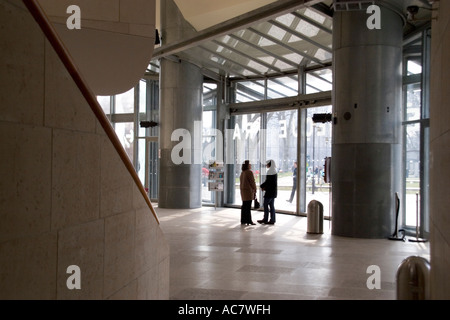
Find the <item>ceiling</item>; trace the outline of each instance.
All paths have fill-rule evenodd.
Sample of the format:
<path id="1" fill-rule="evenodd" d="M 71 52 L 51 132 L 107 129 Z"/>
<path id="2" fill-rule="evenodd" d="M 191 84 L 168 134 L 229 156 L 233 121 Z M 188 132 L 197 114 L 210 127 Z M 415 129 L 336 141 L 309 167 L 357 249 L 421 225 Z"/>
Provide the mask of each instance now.
<path id="1" fill-rule="evenodd" d="M 197 0 L 174 0 L 180 10 L 187 21 L 198 31 L 211 27 L 217 24 L 254 10 L 274 2 L 277 0 L 229 0 L 225 1 Z"/>
<path id="2" fill-rule="evenodd" d="M 277 1 L 271 0 L 174 0 L 186 21 L 197 31 L 191 38 L 179 42 L 155 47 L 153 58 L 148 69 L 148 73 L 159 73 L 159 59 L 164 58 L 185 60 L 201 67 L 205 75 L 215 79 L 221 76 L 237 79 L 254 79 L 293 74 L 297 74 L 299 67 L 315 69 L 332 65 L 332 18 L 334 10 L 353 10 L 357 7 L 364 8 L 374 2 L 395 8 L 405 19 L 404 34 L 408 33 L 429 22 L 432 15 L 431 7 L 427 0 L 381 0 L 375 1 L 339 0 L 335 3 L 331 0 L 281 0 Z M 419 12 L 413 16 L 408 13 L 407 6 L 419 6 Z M 157 30 L 160 20 L 156 18 Z M 157 3 L 157 13 L 160 8 Z"/>

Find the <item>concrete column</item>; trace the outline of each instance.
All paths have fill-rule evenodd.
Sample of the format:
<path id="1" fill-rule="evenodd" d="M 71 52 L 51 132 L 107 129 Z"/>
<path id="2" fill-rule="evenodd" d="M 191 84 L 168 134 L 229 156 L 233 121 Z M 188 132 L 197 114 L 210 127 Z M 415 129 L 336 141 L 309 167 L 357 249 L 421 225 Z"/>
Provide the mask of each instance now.
<path id="1" fill-rule="evenodd" d="M 402 19 L 396 12 L 381 6 L 381 29 L 369 29 L 366 23 L 370 15 L 363 11 L 336 11 L 333 18 L 333 65 L 334 69 L 333 114 L 335 118 L 333 128 L 332 175 L 332 233 L 335 235 L 364 238 L 384 238 L 393 234 L 395 225 L 395 192 L 401 193 L 403 181 L 401 171 L 402 150 L 401 144 L 402 44 Z"/>
<path id="2" fill-rule="evenodd" d="M 201 207 L 201 173 L 202 115 L 202 92 L 203 76 L 199 68 L 187 62 L 175 59 L 161 59 L 160 64 L 160 136 L 159 141 L 160 151 L 159 174 L 160 172 L 158 206 L 162 208 L 177 208 L 184 209 Z M 166 0 L 161 2 L 161 29 L 163 45 L 169 42 L 180 40 L 186 33 L 192 31 L 187 25 L 173 0 Z M 184 159 L 182 163 L 177 163 L 180 158 Z"/>

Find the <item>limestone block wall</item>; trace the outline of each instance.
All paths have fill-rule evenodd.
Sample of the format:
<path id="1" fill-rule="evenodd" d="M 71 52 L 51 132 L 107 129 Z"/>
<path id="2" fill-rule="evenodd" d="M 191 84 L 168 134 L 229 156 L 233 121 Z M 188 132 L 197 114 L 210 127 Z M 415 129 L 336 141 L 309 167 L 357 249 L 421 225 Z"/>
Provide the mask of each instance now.
<path id="1" fill-rule="evenodd" d="M 158 223 L 114 147 L 70 76 L 36 23 L 20 1 L 0 1 L 0 143 L 1 149 L 0 178 L 0 299 L 169 299 L 169 248 Z M 69 289 L 67 268 L 73 265 L 79 266 L 81 289 Z"/>
<path id="2" fill-rule="evenodd" d="M 450 299 L 450 274 L 449 270 L 450 260 L 450 198 L 448 194 L 450 187 L 450 91 L 448 78 L 450 73 L 450 1 L 436 1 L 433 7 L 439 10 L 433 12 L 434 19 L 432 25 L 432 44 L 430 86 L 430 184 L 430 211 L 431 285 L 431 294 L 433 299 Z"/>

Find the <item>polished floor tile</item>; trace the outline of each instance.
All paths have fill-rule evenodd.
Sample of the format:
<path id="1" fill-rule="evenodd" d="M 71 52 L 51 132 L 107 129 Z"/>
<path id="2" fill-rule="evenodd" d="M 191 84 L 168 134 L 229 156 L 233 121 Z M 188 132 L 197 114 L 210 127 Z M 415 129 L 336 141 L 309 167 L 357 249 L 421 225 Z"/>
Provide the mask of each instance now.
<path id="1" fill-rule="evenodd" d="M 161 223 L 161 227 L 170 246 L 170 299 L 177 300 L 357 300 L 396 300 L 396 274 L 399 266 L 404 259 L 413 255 L 421 256 L 429 260 L 429 243 L 420 243 L 396 241 L 385 239 L 362 239 L 332 236 L 329 220 L 324 221 L 323 234 L 310 234 L 306 232 L 307 218 L 285 214 L 277 214 L 277 223 L 273 225 L 262 225 L 246 226 L 240 224 L 240 209 L 205 207 L 197 209 L 183 210 L 166 209 L 155 207 Z M 377 265 L 380 271 L 380 289 L 368 289 L 368 283 L 372 274 L 367 267 Z M 254 222 L 262 218 L 262 212 L 252 211 Z"/>

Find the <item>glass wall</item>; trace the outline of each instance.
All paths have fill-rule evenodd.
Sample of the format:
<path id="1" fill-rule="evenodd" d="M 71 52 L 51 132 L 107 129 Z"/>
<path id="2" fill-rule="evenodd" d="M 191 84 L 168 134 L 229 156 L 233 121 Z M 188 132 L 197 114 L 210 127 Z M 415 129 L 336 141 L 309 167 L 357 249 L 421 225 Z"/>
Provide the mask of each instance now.
<path id="1" fill-rule="evenodd" d="M 319 201 L 323 204 L 324 210 L 324 216 L 331 216 L 331 184 L 325 181 L 325 160 L 327 157 L 331 157 L 332 139 L 332 126 L 330 122 L 324 123 L 314 123 L 312 119 L 314 114 L 329 114 L 333 111 L 331 106 L 324 106 L 326 107 L 311 108 L 307 110 L 307 120 L 306 135 L 307 139 L 306 148 L 306 204 L 313 200 Z"/>
<path id="2" fill-rule="evenodd" d="M 242 163 L 246 160 L 250 160 L 257 185 L 260 185 L 261 159 L 261 139 L 263 135 L 261 133 L 261 114 L 247 114 L 235 116 L 235 123 L 231 133 L 226 136 L 232 139 L 232 141 L 226 141 L 233 145 L 234 155 L 233 159 L 227 158 L 227 164 L 232 160 L 234 165 L 234 173 L 231 175 L 233 180 L 227 184 L 233 189 L 228 191 L 234 193 L 234 197 L 229 197 L 234 199 L 232 204 L 241 205 L 239 176 L 240 177 Z"/>
<path id="3" fill-rule="evenodd" d="M 276 210 L 294 213 L 299 212 L 305 213 L 305 208 L 298 208 L 297 201 L 298 197 L 295 193 L 300 192 L 300 196 L 308 203 L 312 200 L 321 201 L 324 206 L 324 215 L 329 216 L 331 184 L 325 182 L 324 174 L 325 159 L 331 156 L 331 123 L 313 123 L 312 118 L 315 113 L 331 113 L 331 106 L 305 109 L 307 116 L 305 129 L 306 143 L 300 145 L 306 155 L 305 163 L 298 162 L 298 139 L 299 133 L 298 122 L 298 109 L 270 112 L 258 114 L 239 115 L 233 116 L 236 122 L 232 134 L 227 135 L 227 138 L 232 139 L 233 149 L 235 153 L 234 164 L 234 184 L 235 196 L 232 204 L 240 206 L 239 184 L 240 166 L 245 159 L 249 159 L 253 165 L 253 169 L 258 185 L 265 162 L 270 159 L 275 161 L 278 171 L 278 196 L 276 202 Z M 297 178 L 301 179 L 299 170 L 304 170 L 306 179 L 303 183 L 297 183 Z M 259 192 L 259 198 L 263 194 Z"/>
<path id="4" fill-rule="evenodd" d="M 331 67 L 329 68 L 325 68 L 314 71 L 308 72 L 306 78 L 306 93 L 314 93 L 326 91 L 332 91 L 332 71 Z"/>
<path id="5" fill-rule="evenodd" d="M 302 109 L 294 106 L 290 109 L 278 110 L 270 104 L 277 99 L 297 96 L 301 92 L 308 94 L 332 90 L 332 67 L 307 71 L 303 81 L 299 81 L 299 74 L 292 74 L 273 78 L 236 81 L 232 81 L 230 86 L 232 93 L 228 100 L 239 103 L 264 101 L 264 112 L 234 115 L 227 121 L 227 132 L 223 133 L 225 145 L 225 158 L 228 170 L 225 192 L 233 195 L 226 197 L 225 204 L 241 206 L 239 187 L 239 177 L 243 160 L 251 160 L 257 184 L 261 183 L 261 171 L 266 160 L 273 159 L 277 163 L 279 178 L 279 194 L 276 204 L 278 211 L 300 214 L 305 212 L 307 204 L 314 199 L 323 203 L 325 217 L 330 213 L 330 197 L 331 185 L 324 181 L 324 171 L 325 159 L 331 156 L 331 123 L 313 123 L 312 118 L 315 113 L 331 113 L 331 106 Z M 426 235 L 428 228 L 428 151 L 429 117 L 428 104 L 430 33 L 428 29 L 410 36 L 404 43 L 403 119 L 404 177 L 405 187 L 401 201 L 403 209 L 402 226 L 414 233 L 417 223 Z M 152 199 L 157 199 L 159 115 L 159 90 L 157 78 L 143 78 L 136 87 L 120 95 L 103 97 L 97 97 L 100 104 L 113 125 L 123 146 L 134 165 L 138 174 Z M 202 199 L 204 204 L 215 204 L 215 193 L 208 190 L 208 163 L 217 157 L 218 133 L 216 129 L 218 124 L 217 103 L 217 83 L 205 83 L 203 93 Z M 154 122 L 154 126 L 144 127 L 139 124 L 143 121 Z M 303 176 L 303 181 L 297 181 L 297 189 L 294 183 L 294 170 L 299 178 Z M 296 202 L 301 199 L 302 207 Z M 300 88 L 300 82 L 305 86 Z"/>
<path id="6" fill-rule="evenodd" d="M 107 116 L 110 117 L 111 113 L 112 101 L 113 97 L 109 96 L 97 96 L 97 100 L 102 108 L 102 109 Z"/>
<path id="7" fill-rule="evenodd" d="M 324 205 L 324 214 L 328 217 L 331 185 L 325 182 L 323 176 L 324 172 L 325 158 L 331 157 L 331 123 L 313 123 L 312 118 L 315 113 L 331 113 L 331 106 L 303 109 L 299 107 L 288 110 L 277 110 L 277 106 L 272 108 L 270 100 L 297 96 L 300 90 L 307 94 L 332 90 L 332 70 L 328 67 L 320 69 L 307 72 L 304 76 L 304 88 L 301 88 L 298 74 L 262 80 L 244 81 L 234 83 L 237 102 L 264 101 L 264 108 L 272 111 L 232 116 L 232 134 L 227 134 L 228 143 L 232 148 L 227 148 L 226 152 L 233 155 L 232 161 L 234 170 L 233 183 L 227 185 L 234 190 L 234 197 L 227 197 L 229 205 L 240 205 L 239 184 L 240 169 L 243 160 L 248 159 L 253 163 L 253 169 L 258 184 L 266 161 L 270 159 L 274 160 L 278 169 L 278 195 L 275 206 L 278 211 L 288 213 L 301 214 L 306 212 L 306 204 L 313 199 L 321 201 Z M 258 189 L 258 195 L 260 199 L 263 195 Z"/>
<path id="8" fill-rule="evenodd" d="M 134 114 L 135 110 L 134 108 L 135 106 L 135 88 L 133 88 L 128 91 L 124 93 L 116 95 L 115 96 L 115 103 L 113 106 L 114 110 L 113 113 L 118 114 Z"/>
<path id="9" fill-rule="evenodd" d="M 285 76 L 275 77 L 263 80 L 241 81 L 235 83 L 236 87 L 236 103 L 248 102 L 282 98 L 295 96 L 298 95 L 298 91 L 299 83 L 297 75 L 292 75 L 290 76 Z"/>
<path id="10" fill-rule="evenodd" d="M 136 153 L 139 161 L 136 165 L 136 168 L 143 184 L 148 191 L 149 197 L 154 200 L 158 198 L 158 188 L 159 168 L 158 164 L 159 158 L 159 146 L 158 142 L 159 130 L 159 81 L 153 78 L 144 78 L 140 83 L 135 95 L 139 102 L 137 106 L 138 110 L 136 125 L 139 129 L 137 136 L 137 142 L 136 146 L 138 149 Z M 140 124 L 145 122 L 145 125 Z"/>
<path id="11" fill-rule="evenodd" d="M 217 141 L 218 143 L 216 127 L 217 129 L 217 84 L 213 83 L 204 83 L 203 88 L 203 105 L 202 126 L 203 124 L 202 133 L 202 204 L 211 204 L 215 203 L 215 191 L 210 191 L 209 186 L 209 163 L 217 160 Z"/>
<path id="12" fill-rule="evenodd" d="M 157 199 L 158 193 L 158 163 L 159 107 L 159 89 L 157 79 L 143 78 L 137 86 L 122 94 L 111 96 L 97 96 L 97 99 L 103 110 L 110 120 L 123 147 L 134 166 L 142 183 L 148 192 L 150 199 Z M 141 125 L 141 122 L 152 123 L 151 127 L 147 125 Z"/>
<path id="13" fill-rule="evenodd" d="M 114 125 L 115 131 L 118 137 L 128 156 L 133 163 L 134 161 L 134 138 L 135 140 L 134 131 L 134 122 L 115 122 Z"/>
<path id="14" fill-rule="evenodd" d="M 416 235 L 416 230 L 419 237 L 426 237 L 429 231 L 428 226 L 429 217 L 428 210 L 429 169 L 429 78 L 430 28 L 412 35 L 405 41 L 404 50 L 403 104 L 403 140 L 404 162 L 404 176 L 405 186 L 401 203 L 403 207 L 402 227 L 411 235 Z"/>
<path id="15" fill-rule="evenodd" d="M 264 100 L 265 98 L 265 85 L 263 80 L 256 80 L 252 81 L 247 81 L 237 82 L 236 84 L 235 103 L 239 103 Z"/>
<path id="16" fill-rule="evenodd" d="M 149 197 L 154 201 L 158 199 L 159 155 L 158 137 L 159 133 L 159 86 L 158 79 L 153 77 L 144 77 L 136 87 L 122 94 L 111 96 L 97 96 L 97 100 L 110 120 L 121 143 L 133 164 L 143 185 L 148 191 Z M 203 95 L 203 141 L 202 196 L 203 203 L 215 203 L 215 193 L 208 190 L 208 162 L 216 157 L 216 130 L 217 84 L 213 83 L 205 83 Z"/>
<path id="17" fill-rule="evenodd" d="M 132 163 L 136 166 L 136 160 L 134 152 L 136 151 L 135 146 L 135 116 L 137 104 L 135 101 L 135 88 L 132 89 L 122 94 L 111 96 L 98 96 L 97 99 L 103 110 L 110 120 L 121 143 Z"/>
<path id="18" fill-rule="evenodd" d="M 274 99 L 286 97 L 296 96 L 298 93 L 298 76 L 288 76 L 273 78 L 267 80 L 267 99 Z"/>
<path id="19" fill-rule="evenodd" d="M 295 212 L 297 204 L 296 190 L 297 186 L 297 169 L 296 165 L 297 161 L 298 110 L 293 110 L 270 112 L 263 115 L 266 119 L 265 142 L 265 146 L 262 147 L 263 153 L 262 155 L 264 164 L 267 160 L 274 160 L 278 170 L 278 195 L 274 206 L 279 210 L 290 211 Z"/>

